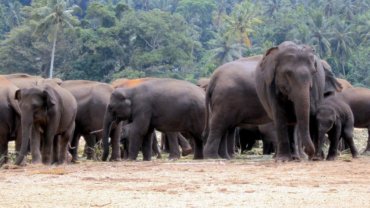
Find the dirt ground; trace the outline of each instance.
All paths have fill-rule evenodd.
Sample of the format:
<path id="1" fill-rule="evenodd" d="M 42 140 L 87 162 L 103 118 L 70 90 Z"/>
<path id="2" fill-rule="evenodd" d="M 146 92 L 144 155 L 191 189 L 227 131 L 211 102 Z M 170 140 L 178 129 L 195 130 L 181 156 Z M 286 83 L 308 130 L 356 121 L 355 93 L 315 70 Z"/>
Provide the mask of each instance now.
<path id="1" fill-rule="evenodd" d="M 59 166 L 28 165 L 24 167 L 18 167 L 11 165 L 7 165 L 0 170 L 0 207 L 336 207 L 370 207 L 370 156 L 363 156 L 358 159 L 352 159 L 348 154 L 343 154 L 337 161 L 331 162 L 324 161 L 320 162 L 305 161 L 301 162 L 275 163 L 271 156 L 247 155 L 230 161 L 216 160 L 195 161 L 186 159 L 173 162 L 165 160 L 156 160 L 149 162 L 106 162 L 82 161 L 78 164 Z"/>

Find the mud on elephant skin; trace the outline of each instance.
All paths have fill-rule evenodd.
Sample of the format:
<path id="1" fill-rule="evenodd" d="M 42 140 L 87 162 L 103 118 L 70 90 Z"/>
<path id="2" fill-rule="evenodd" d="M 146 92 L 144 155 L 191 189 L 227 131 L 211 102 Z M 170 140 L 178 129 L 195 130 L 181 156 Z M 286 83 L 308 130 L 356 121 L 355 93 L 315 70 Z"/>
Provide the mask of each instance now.
<path id="1" fill-rule="evenodd" d="M 68 143 L 72 137 L 75 125 L 75 119 L 77 111 L 77 104 L 75 99 L 72 94 L 58 85 L 51 83 L 41 83 L 34 87 L 16 90 L 15 97 L 18 100 L 21 111 L 22 141 L 21 150 L 16 160 L 16 164 L 20 165 L 27 153 L 28 145 L 31 139 L 31 144 L 32 162 L 37 163 L 41 162 L 45 164 L 50 164 L 53 162 L 60 164 L 66 161 Z M 40 154 L 40 146 L 42 143 L 42 151 Z"/>
<path id="2" fill-rule="evenodd" d="M 354 122 L 354 118 L 351 109 L 348 104 L 343 101 L 340 96 L 334 95 L 326 98 L 320 104 L 317 111 L 316 116 L 318 123 L 318 130 L 319 134 L 318 143 L 318 148 L 314 157 L 313 160 L 322 160 L 322 150 L 325 138 L 325 135 L 327 132 L 330 143 L 329 151 L 327 156 L 327 160 L 332 160 L 336 159 L 338 150 L 338 145 L 341 137 L 349 145 L 353 158 L 358 157 L 358 152 L 354 144 L 353 137 Z"/>
<path id="3" fill-rule="evenodd" d="M 167 79 L 153 78 L 131 88 L 118 88 L 112 93 L 108 107 L 104 119 L 103 143 L 104 149 L 103 160 L 106 160 L 109 148 L 108 137 L 109 130 L 112 123 L 125 120 L 129 122 L 130 128 L 129 140 L 130 144 L 129 151 L 129 160 L 136 160 L 140 147 L 146 148 L 150 148 L 150 143 L 145 138 L 156 129 L 162 132 L 182 132 L 189 133 L 192 137 L 196 145 L 194 159 L 199 159 L 203 158 L 202 150 L 203 144 L 201 138 L 204 122 L 204 93 L 202 89 L 189 82 L 172 79 Z"/>
<path id="4" fill-rule="evenodd" d="M 270 48 L 266 53 L 256 69 L 256 76 L 257 94 L 263 106 L 270 118 L 274 120 L 278 138 L 276 161 L 289 161 L 296 158 L 299 159 L 300 155 L 292 155 L 291 148 L 294 138 L 294 129 L 296 124 L 298 137 L 302 143 L 310 159 L 315 155 L 315 148 L 310 136 L 316 134 L 310 131 L 310 127 L 314 126 L 315 121 L 312 119 L 315 114 L 318 105 L 322 100 L 325 94 L 329 95 L 341 90 L 340 85 L 336 80 L 332 72 L 324 68 L 321 61 L 315 54 L 312 48 L 306 45 L 298 45 L 292 42 L 287 41 L 276 47 Z"/>

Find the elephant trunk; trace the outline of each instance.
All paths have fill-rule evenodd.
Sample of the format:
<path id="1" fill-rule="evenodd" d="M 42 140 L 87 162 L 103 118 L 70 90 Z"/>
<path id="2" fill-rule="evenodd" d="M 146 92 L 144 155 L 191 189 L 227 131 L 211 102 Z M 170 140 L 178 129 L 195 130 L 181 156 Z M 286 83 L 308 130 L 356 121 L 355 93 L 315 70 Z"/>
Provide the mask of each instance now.
<path id="1" fill-rule="evenodd" d="M 310 121 L 309 123 L 310 113 L 310 89 L 309 85 L 305 85 L 307 86 L 302 87 L 303 91 L 302 90 L 298 92 L 292 97 L 296 98 L 293 100 L 297 122 L 298 134 L 298 139 L 301 139 L 302 143 L 305 148 L 305 151 L 311 159 L 315 152 L 315 148 L 313 144 L 310 136 L 309 127 Z"/>
<path id="2" fill-rule="evenodd" d="M 16 165 L 20 165 L 24 159 L 24 158 L 27 154 L 29 143 L 32 131 L 32 126 L 33 122 L 32 119 L 28 119 L 24 118 L 27 116 L 23 116 L 21 119 L 22 135 L 22 139 L 21 148 L 19 153 L 16 159 L 15 163 Z"/>
<path id="3" fill-rule="evenodd" d="M 323 129 L 319 129 L 317 145 L 317 147 L 315 155 L 313 159 L 316 160 L 322 160 L 324 159 L 324 155 L 323 150 L 322 150 L 325 139 L 326 131 Z"/>
<path id="4" fill-rule="evenodd" d="M 111 129 L 111 128 L 113 121 L 113 117 L 110 111 L 109 112 L 108 108 L 105 114 L 103 125 L 103 151 L 102 160 L 105 161 L 107 160 L 109 153 L 109 137 Z"/>

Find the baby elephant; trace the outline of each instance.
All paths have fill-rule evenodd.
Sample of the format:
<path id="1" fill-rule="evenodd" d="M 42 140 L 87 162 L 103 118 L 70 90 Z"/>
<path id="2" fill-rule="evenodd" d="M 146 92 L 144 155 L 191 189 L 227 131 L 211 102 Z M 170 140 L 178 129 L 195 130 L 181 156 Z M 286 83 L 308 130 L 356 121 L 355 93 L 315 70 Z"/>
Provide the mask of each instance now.
<path id="1" fill-rule="evenodd" d="M 318 123 L 319 136 L 318 141 L 318 147 L 315 156 L 312 160 L 319 160 L 323 159 L 322 149 L 325 138 L 325 135 L 327 132 L 330 143 L 329 152 L 328 150 L 327 160 L 335 160 L 337 156 L 338 144 L 341 136 L 348 145 L 349 145 L 353 158 L 358 157 L 358 152 L 354 144 L 353 138 L 354 120 L 353 114 L 348 104 L 347 104 L 338 97 L 333 95 L 327 98 L 319 105 L 316 116 Z"/>

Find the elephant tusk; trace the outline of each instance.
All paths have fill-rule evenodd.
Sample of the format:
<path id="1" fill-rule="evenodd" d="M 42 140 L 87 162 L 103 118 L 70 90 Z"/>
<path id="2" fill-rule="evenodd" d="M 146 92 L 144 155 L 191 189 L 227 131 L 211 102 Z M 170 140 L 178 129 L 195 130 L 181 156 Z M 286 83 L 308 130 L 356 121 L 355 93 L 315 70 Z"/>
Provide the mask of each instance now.
<path id="1" fill-rule="evenodd" d="M 102 132 L 103 130 L 104 129 L 100 129 L 98 130 L 92 131 L 88 134 L 93 134 Z"/>

